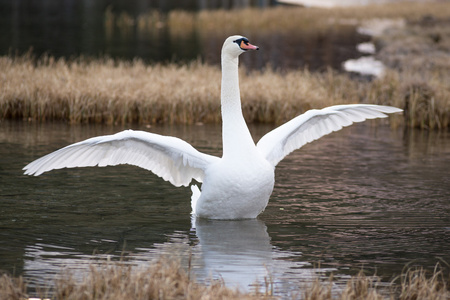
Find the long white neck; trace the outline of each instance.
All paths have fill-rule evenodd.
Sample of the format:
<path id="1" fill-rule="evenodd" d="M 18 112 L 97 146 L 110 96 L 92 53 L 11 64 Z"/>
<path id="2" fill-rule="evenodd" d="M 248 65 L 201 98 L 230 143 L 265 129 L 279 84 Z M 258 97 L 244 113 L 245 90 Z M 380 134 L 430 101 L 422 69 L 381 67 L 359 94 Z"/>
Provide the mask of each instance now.
<path id="1" fill-rule="evenodd" d="M 239 86 L 238 67 L 238 58 L 222 53 L 222 74 L 221 97 L 222 128 L 223 140 L 223 158 L 231 157 L 235 158 L 240 157 L 244 158 L 252 153 L 255 149 L 255 145 L 244 119 L 242 112 Z"/>

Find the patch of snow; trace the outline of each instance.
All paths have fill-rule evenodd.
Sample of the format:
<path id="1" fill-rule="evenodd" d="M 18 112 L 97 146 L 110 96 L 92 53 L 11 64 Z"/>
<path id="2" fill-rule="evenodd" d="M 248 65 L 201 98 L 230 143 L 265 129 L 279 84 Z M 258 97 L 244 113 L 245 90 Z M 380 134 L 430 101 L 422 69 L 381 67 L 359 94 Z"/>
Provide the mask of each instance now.
<path id="1" fill-rule="evenodd" d="M 372 56 L 364 56 L 357 59 L 352 59 L 348 60 L 343 63 L 343 67 L 346 71 L 351 72 L 355 72 L 364 75 L 371 75 L 377 77 L 383 76 L 385 69 L 385 67 L 382 62 L 377 60 Z"/>
<path id="2" fill-rule="evenodd" d="M 371 42 L 364 42 L 366 43 L 361 43 L 357 45 L 357 50 L 362 53 L 370 54 L 374 54 L 376 51 L 375 45 Z"/>
<path id="3" fill-rule="evenodd" d="M 386 30 L 391 29 L 403 28 L 405 25 L 405 19 L 389 19 L 375 18 L 363 21 L 362 25 L 357 29 L 358 33 L 371 36 L 379 36 L 383 34 Z"/>
<path id="4" fill-rule="evenodd" d="M 278 0 L 278 2 L 288 4 L 296 5 L 300 5 L 308 7 L 316 7 L 329 8 L 347 6 L 359 6 L 371 4 L 380 4 L 385 3 L 392 2 L 392 0 Z"/>

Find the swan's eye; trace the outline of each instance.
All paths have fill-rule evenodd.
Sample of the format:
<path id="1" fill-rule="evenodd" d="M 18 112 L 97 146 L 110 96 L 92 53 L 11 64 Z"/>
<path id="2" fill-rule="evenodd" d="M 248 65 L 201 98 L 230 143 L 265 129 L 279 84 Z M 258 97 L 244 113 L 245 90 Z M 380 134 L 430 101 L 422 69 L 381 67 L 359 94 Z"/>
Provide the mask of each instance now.
<path id="1" fill-rule="evenodd" d="M 245 43 L 247 46 L 249 43 L 248 39 L 244 38 L 241 38 L 234 41 L 234 42 L 238 44 L 238 45 L 242 45 L 240 44 Z"/>
<path id="2" fill-rule="evenodd" d="M 244 38 L 242 38 L 234 41 L 238 46 L 242 48 L 249 45 L 249 43 L 248 39 Z"/>
<path id="3" fill-rule="evenodd" d="M 258 47 L 251 44 L 250 44 L 248 39 L 246 38 L 241 38 L 234 41 L 241 49 L 245 51 L 250 50 L 256 50 L 260 49 Z"/>

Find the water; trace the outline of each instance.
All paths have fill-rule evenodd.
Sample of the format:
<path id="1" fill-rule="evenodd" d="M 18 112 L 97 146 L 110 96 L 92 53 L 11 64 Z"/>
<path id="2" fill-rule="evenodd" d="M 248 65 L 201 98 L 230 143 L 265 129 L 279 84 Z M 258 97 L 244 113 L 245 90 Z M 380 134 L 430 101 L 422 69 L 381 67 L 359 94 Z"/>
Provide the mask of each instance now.
<path id="1" fill-rule="evenodd" d="M 206 1 L 160 1 L 156 3 L 140 0 L 126 1 L 106 0 L 84 1 L 36 1 L 30 0 L 12 1 L 0 0 L 0 56 L 17 53 L 22 54 L 30 50 L 38 57 L 46 54 L 56 57 L 72 58 L 80 56 L 95 57 L 109 57 L 128 60 L 138 57 L 146 62 L 188 62 L 199 59 L 208 63 L 218 65 L 220 61 L 220 50 L 226 37 L 238 33 L 227 31 L 212 35 L 206 34 L 199 29 L 187 26 L 182 34 L 171 34 L 169 24 L 151 31 L 141 29 L 135 24 L 125 28 L 117 26 L 107 26 L 105 13 L 109 8 L 117 19 L 122 12 L 126 12 L 132 19 L 158 10 L 163 15 L 173 9 L 182 9 L 192 11 L 207 8 L 221 8 L 224 2 L 207 5 Z M 274 33 L 266 33 L 263 29 L 256 32 L 238 32 L 248 36 L 252 42 L 260 47 L 258 57 L 245 56 L 245 66 L 250 69 L 261 69 L 270 66 L 277 69 L 306 69 L 323 71 L 330 67 L 341 71 L 343 61 L 361 56 L 357 51 L 356 44 L 370 40 L 368 36 L 359 34 L 354 26 L 337 25 L 325 32 L 318 32 L 306 34 L 287 32 L 283 27 Z M 259 5 L 267 6 L 274 1 L 257 1 Z"/>
<path id="2" fill-rule="evenodd" d="M 286 296 L 315 276 L 327 276 L 333 271 L 338 285 L 363 268 L 369 276 L 376 272 L 385 282 L 400 274 L 405 266 L 422 266 L 430 270 L 440 261 L 450 262 L 450 179 L 449 175 L 450 143 L 448 133 L 394 130 L 375 122 L 356 125 L 325 137 L 293 153 L 279 164 L 276 171 L 276 185 L 267 209 L 257 220 L 235 221 L 192 221 L 190 214 L 190 189 L 174 187 L 145 170 L 129 166 L 57 170 L 38 177 L 23 176 L 21 169 L 26 163 L 67 144 L 93 136 L 113 133 L 126 128 L 95 125 L 68 126 L 62 123 L 41 124 L 3 121 L 0 126 L 0 269 L 27 278 L 30 282 L 30 289 L 46 286 L 65 268 L 82 277 L 94 259 L 110 257 L 117 259 L 124 254 L 133 263 L 144 265 L 161 254 L 170 253 L 180 256 L 185 267 L 189 256 L 192 260 L 192 270 L 201 281 L 210 277 L 223 278 L 228 285 L 248 289 L 257 280 L 263 284 L 265 276 L 273 276 L 277 295 Z M 158 133 L 181 137 L 202 151 L 217 155 L 221 153 L 220 126 L 192 126 L 133 127 Z M 252 125 L 251 131 L 257 139 L 272 127 L 267 125 Z"/>

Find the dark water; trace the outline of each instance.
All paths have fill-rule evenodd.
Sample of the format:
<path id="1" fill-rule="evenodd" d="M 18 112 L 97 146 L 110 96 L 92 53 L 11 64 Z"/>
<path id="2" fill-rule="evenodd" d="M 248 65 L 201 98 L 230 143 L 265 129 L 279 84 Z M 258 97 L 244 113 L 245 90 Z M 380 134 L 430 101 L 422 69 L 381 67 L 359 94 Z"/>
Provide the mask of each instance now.
<path id="1" fill-rule="evenodd" d="M 171 35 L 167 24 L 150 32 L 139 29 L 136 23 L 125 28 L 116 25 L 107 26 L 105 11 L 110 11 L 117 19 L 121 13 L 125 13 L 136 22 L 138 16 L 149 14 L 155 10 L 164 16 L 172 9 L 193 11 L 218 8 L 231 8 L 233 3 L 238 7 L 247 2 L 260 6 L 271 6 L 274 1 L 263 0 L 259 1 L 158 1 L 154 2 L 139 0 L 128 1 L 108 0 L 82 1 L 74 0 L 70 1 L 0 0 L 0 55 L 22 54 L 30 50 L 38 57 L 46 54 L 57 57 L 72 58 L 81 56 L 94 57 L 109 57 L 129 60 L 137 57 L 147 62 L 186 62 L 198 59 L 213 64 L 220 64 L 220 49 L 226 37 L 233 34 L 247 35 L 261 50 L 257 58 L 247 57 L 245 65 L 251 69 L 261 69 L 269 65 L 274 68 L 285 69 L 308 68 L 312 70 L 325 70 L 328 66 L 339 70 L 343 61 L 361 55 L 356 52 L 355 45 L 369 39 L 357 33 L 355 27 L 347 26 L 330 28 L 327 32 L 305 34 L 287 33 L 284 28 L 269 34 L 261 30 L 257 32 L 224 32 L 215 35 L 205 34 L 194 28 L 178 35 Z"/>
<path id="2" fill-rule="evenodd" d="M 124 254 L 131 262 L 142 266 L 161 254 L 170 253 L 180 256 L 186 267 L 188 257 L 192 256 L 193 270 L 200 281 L 208 277 L 223 278 L 228 285 L 240 285 L 244 289 L 257 280 L 264 282 L 264 276 L 273 276 L 276 294 L 287 297 L 291 292 L 315 276 L 328 276 L 332 271 L 339 284 L 362 269 L 369 275 L 376 273 L 386 282 L 400 274 L 405 266 L 422 266 L 430 270 L 440 261 L 450 262 L 450 178 L 449 174 L 450 144 L 448 133 L 410 131 L 406 133 L 373 123 L 359 124 L 325 137 L 291 154 L 277 167 L 275 188 L 267 209 L 257 220 L 235 221 L 192 221 L 190 214 L 190 189 L 175 188 L 147 171 L 128 166 L 101 168 L 84 168 L 54 171 L 38 177 L 23 176 L 21 169 L 25 164 L 62 146 L 93 136 L 113 133 L 125 128 L 101 126 L 70 126 L 61 123 L 47 124 L 34 124 L 2 121 L 0 129 L 0 270 L 27 277 L 31 288 L 50 285 L 51 280 L 64 268 L 81 277 L 95 259 L 108 257 L 117 258 Z M 181 137 L 202 151 L 220 155 L 221 148 L 220 126 L 201 126 L 171 127 L 140 128 Z M 250 128 L 256 138 L 270 130 L 270 126 L 254 126 Z"/>

